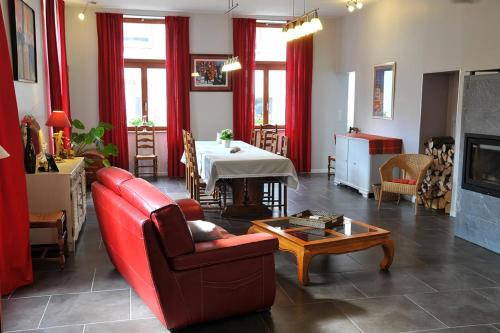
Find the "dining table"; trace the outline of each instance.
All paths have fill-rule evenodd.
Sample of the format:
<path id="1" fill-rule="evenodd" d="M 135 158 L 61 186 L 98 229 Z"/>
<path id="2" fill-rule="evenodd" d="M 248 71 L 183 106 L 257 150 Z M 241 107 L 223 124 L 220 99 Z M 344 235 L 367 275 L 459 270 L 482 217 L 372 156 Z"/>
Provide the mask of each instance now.
<path id="1" fill-rule="evenodd" d="M 252 218 L 259 217 L 266 218 L 272 216 L 272 212 L 267 206 L 263 204 L 264 184 L 272 182 L 285 184 L 289 188 L 297 190 L 299 186 L 299 180 L 294 165 L 290 159 L 280 155 L 259 148 L 242 141 L 232 141 L 229 148 L 215 141 L 195 141 L 197 160 L 199 175 L 206 184 L 206 193 L 213 193 L 218 181 L 224 181 L 226 185 L 231 186 L 232 198 L 232 203 L 225 207 L 222 216 L 232 218 Z M 186 163 L 184 153 L 180 162 Z"/>

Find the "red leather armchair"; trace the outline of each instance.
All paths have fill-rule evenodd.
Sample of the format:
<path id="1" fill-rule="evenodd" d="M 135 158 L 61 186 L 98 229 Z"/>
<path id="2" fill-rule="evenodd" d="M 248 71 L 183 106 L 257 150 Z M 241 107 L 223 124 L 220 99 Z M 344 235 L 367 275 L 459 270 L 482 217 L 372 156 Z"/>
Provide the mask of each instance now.
<path id="1" fill-rule="evenodd" d="M 174 201 L 147 182 L 121 169 L 110 167 L 97 171 L 97 181 L 92 184 L 92 193 L 103 240 L 112 262 L 122 275 L 163 324 L 170 329 L 180 328 L 197 323 L 270 308 L 274 302 L 275 288 L 274 253 L 278 247 L 278 240 L 267 234 L 256 234 L 237 236 L 228 234 L 226 238 L 208 242 L 194 243 L 185 220 L 204 219 L 203 210 L 196 201 L 189 199 Z"/>

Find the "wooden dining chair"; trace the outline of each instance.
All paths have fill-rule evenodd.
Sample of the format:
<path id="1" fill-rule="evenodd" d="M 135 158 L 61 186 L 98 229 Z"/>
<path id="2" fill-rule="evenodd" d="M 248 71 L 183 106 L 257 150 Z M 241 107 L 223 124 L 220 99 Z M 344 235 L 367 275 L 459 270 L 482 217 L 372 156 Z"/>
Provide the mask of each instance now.
<path id="1" fill-rule="evenodd" d="M 268 150 L 268 148 L 272 143 L 272 135 L 274 134 L 278 134 L 278 126 L 276 125 L 266 124 L 262 124 L 259 129 L 260 135 L 260 141 L 259 146 L 261 149 Z"/>
<path id="2" fill-rule="evenodd" d="M 224 181 L 218 181 L 215 189 L 213 193 L 206 193 L 206 184 L 200 176 L 198 167 L 195 141 L 191 133 L 191 132 L 186 131 L 185 135 L 186 139 L 186 157 L 187 169 L 189 173 L 189 178 L 188 182 L 189 186 L 190 197 L 198 202 L 206 209 L 217 209 L 219 210 L 226 207 L 226 187 Z"/>
<path id="3" fill-rule="evenodd" d="M 273 208 L 278 208 L 283 211 L 284 216 L 288 215 L 287 214 L 287 185 L 279 181 L 275 178 L 269 178 L 264 184 L 264 192 L 263 201 L 268 207 Z M 272 149 L 275 149 L 275 153 L 284 157 L 288 158 L 288 147 L 289 139 L 286 135 L 281 137 L 281 145 L 279 151 L 277 145 L 278 141 L 278 133 L 272 135 L 276 135 L 276 147 L 271 145 Z M 275 192 L 277 187 L 277 193 Z"/>
<path id="4" fill-rule="evenodd" d="M 279 133 L 267 133 L 264 137 L 264 141 L 263 148 L 261 148 L 265 150 L 273 153 L 278 154 Z"/>
<path id="5" fill-rule="evenodd" d="M 135 126 L 136 150 L 136 154 L 134 160 L 134 173 L 136 177 L 145 176 L 152 176 L 156 179 L 158 175 L 158 157 L 155 150 L 155 126 L 150 126 L 145 125 L 143 126 Z M 152 172 L 142 172 L 141 169 L 152 169 Z M 144 161 L 151 161 L 153 164 L 143 164 Z"/>
<path id="6" fill-rule="evenodd" d="M 183 144 L 185 159 L 185 181 L 186 189 L 189 190 L 190 188 L 190 184 L 189 180 L 190 178 L 190 174 L 188 164 L 188 157 L 189 151 L 188 142 L 188 138 L 187 138 L 190 133 L 184 129 L 182 130 L 183 140 Z"/>
<path id="7" fill-rule="evenodd" d="M 280 155 L 288 158 L 289 152 L 289 138 L 286 136 L 282 136 L 281 139 L 280 151 L 279 153 Z"/>
<path id="8" fill-rule="evenodd" d="M 254 146 L 258 147 L 260 134 L 260 130 L 254 130 L 253 129 L 252 134 L 250 141 L 250 144 Z"/>

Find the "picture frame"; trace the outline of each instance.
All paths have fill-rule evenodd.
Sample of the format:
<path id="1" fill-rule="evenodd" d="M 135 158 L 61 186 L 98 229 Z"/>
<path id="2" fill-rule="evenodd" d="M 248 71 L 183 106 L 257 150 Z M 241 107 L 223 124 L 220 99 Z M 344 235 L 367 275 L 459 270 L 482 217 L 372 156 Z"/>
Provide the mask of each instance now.
<path id="1" fill-rule="evenodd" d="M 35 11 L 22 0 L 10 0 L 9 5 L 11 40 L 11 46 L 14 79 L 22 82 L 37 83 L 37 61 L 36 38 L 35 15 Z"/>
<path id="2" fill-rule="evenodd" d="M 232 76 L 230 72 L 222 72 L 222 67 L 224 63 L 231 55 L 225 54 L 190 54 L 191 70 L 191 86 L 190 84 L 191 91 L 232 91 Z M 198 73 L 197 77 L 194 73 Z"/>
<path id="3" fill-rule="evenodd" d="M 394 103 L 396 76 L 396 62 L 390 62 L 374 66 L 373 100 L 373 104 L 372 117 L 380 119 L 392 120 L 394 116 Z"/>

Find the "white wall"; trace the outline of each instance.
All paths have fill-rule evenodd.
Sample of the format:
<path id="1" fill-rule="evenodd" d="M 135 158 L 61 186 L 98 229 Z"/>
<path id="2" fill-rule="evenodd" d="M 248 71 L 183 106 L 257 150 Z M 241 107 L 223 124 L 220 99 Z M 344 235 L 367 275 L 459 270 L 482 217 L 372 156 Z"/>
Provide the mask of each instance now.
<path id="1" fill-rule="evenodd" d="M 334 131 L 345 131 L 347 103 L 347 79 L 345 75 L 337 74 L 335 70 L 336 52 L 335 21 L 323 19 L 324 30 L 315 36 L 313 74 L 312 135 L 312 170 L 325 171 L 327 156 L 333 153 L 332 135 Z M 77 16 L 83 7 L 66 5 L 66 33 L 69 70 L 72 116 L 93 127 L 98 121 L 97 37 L 95 16 L 93 7 L 88 7 L 85 21 L 78 20 Z M 203 140 L 214 140 L 216 131 L 226 128 L 232 128 L 232 92 L 190 92 L 191 112 L 191 128 L 196 138 Z M 192 14 L 190 18 L 190 54 L 232 54 L 232 25 L 229 24 L 227 16 L 223 14 Z M 166 156 L 161 155 L 160 166 L 166 165 Z M 161 16 L 166 13 L 151 13 L 147 14 Z"/>
<path id="2" fill-rule="evenodd" d="M 25 0 L 26 4 L 33 8 L 35 12 L 36 45 L 37 57 L 37 83 L 30 83 L 14 81 L 18 110 L 20 119 L 27 114 L 33 115 L 38 121 L 44 132 L 45 139 L 47 142 L 47 128 L 45 124 L 47 117 L 45 82 L 45 68 L 43 58 L 41 11 L 40 0 Z M 0 4 L 2 8 L 3 17 L 6 27 L 7 37 L 9 44 L 9 48 L 11 47 L 10 34 L 9 15 L 8 0 L 1 0 Z"/>

